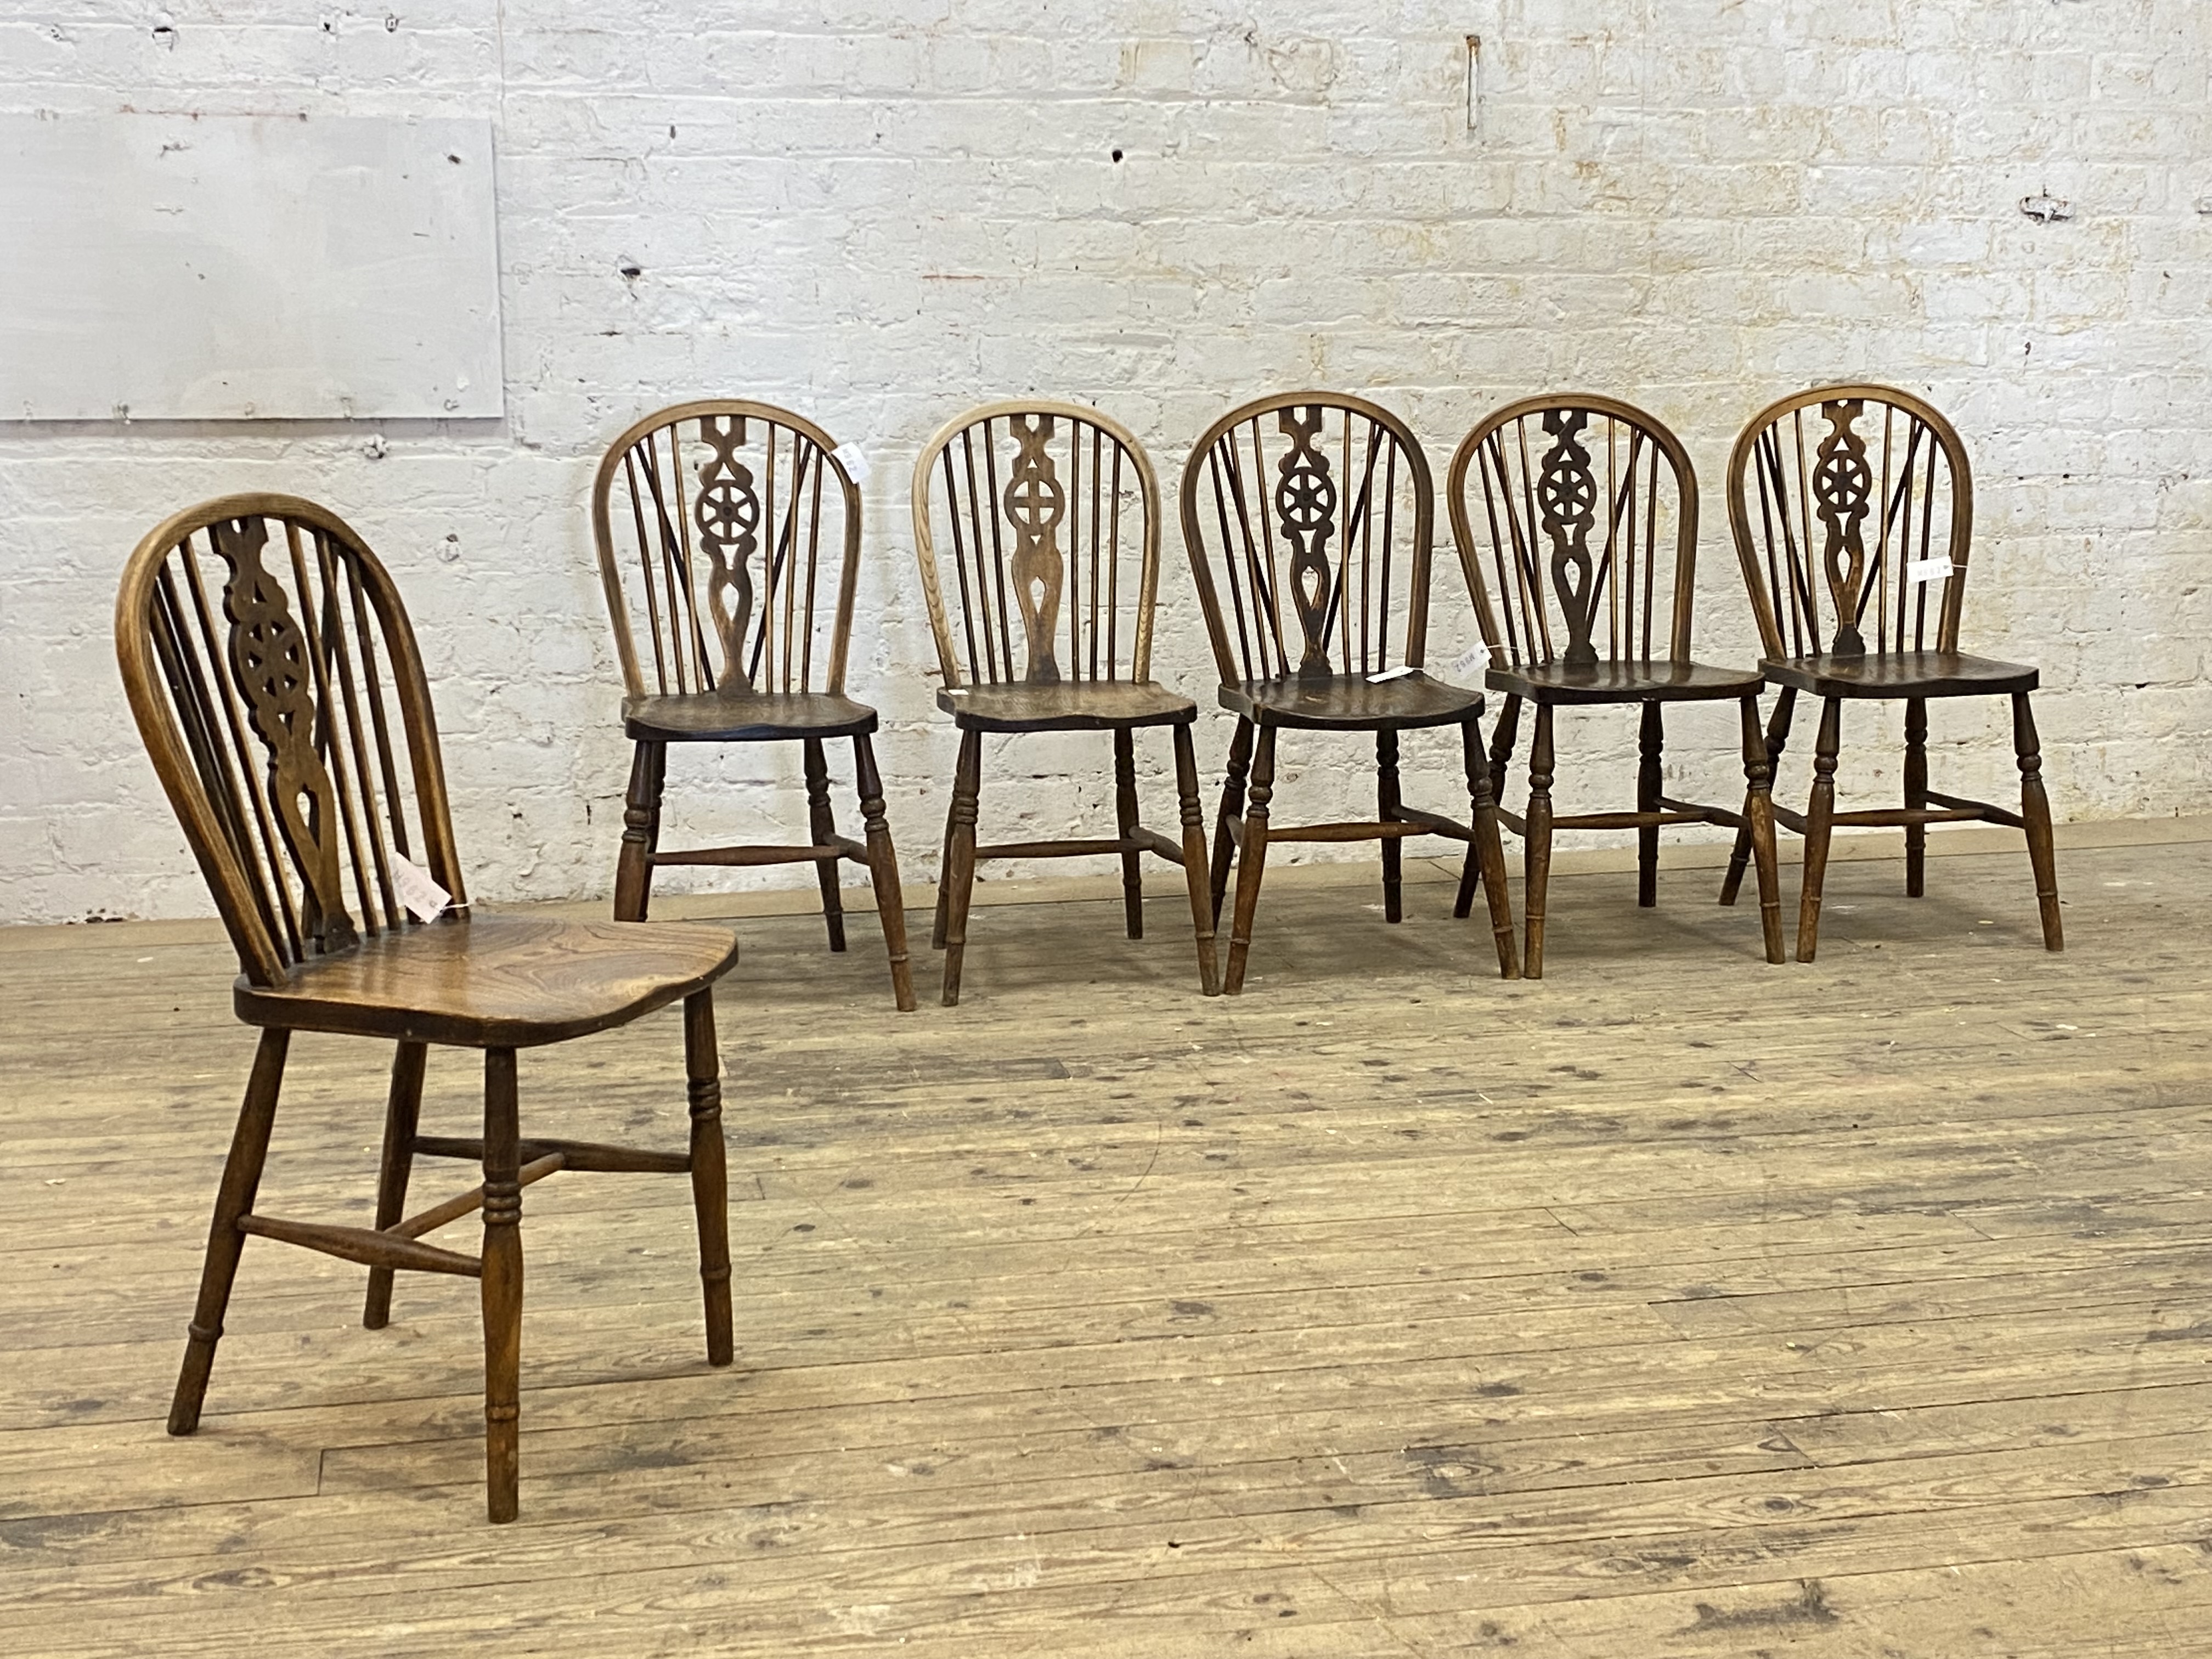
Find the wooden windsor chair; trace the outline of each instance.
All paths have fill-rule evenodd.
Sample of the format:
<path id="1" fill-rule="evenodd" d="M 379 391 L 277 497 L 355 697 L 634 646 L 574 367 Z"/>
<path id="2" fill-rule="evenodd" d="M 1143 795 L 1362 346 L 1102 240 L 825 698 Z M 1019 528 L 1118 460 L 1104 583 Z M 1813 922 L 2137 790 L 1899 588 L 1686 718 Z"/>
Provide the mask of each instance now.
<path id="1" fill-rule="evenodd" d="M 1800 693 L 1821 700 L 1810 799 L 1803 814 L 1777 806 L 1774 817 L 1806 840 L 1795 955 L 1801 963 L 1814 960 L 1832 831 L 1837 824 L 1905 828 L 1907 896 L 1924 895 L 1926 824 L 1978 820 L 2024 830 L 2047 949 L 2063 949 L 2052 833 L 2029 696 L 2039 683 L 2036 668 L 1960 653 L 1958 642 L 1972 525 L 1972 476 L 1964 445 L 1949 421 L 1926 402 L 1904 391 L 1866 384 L 1812 389 L 1780 399 L 1756 415 L 1733 446 L 1727 482 L 1731 529 L 1764 645 L 1764 677 L 1780 690 L 1766 735 L 1771 764 L 1779 764 Z M 1929 788 L 1926 746 L 1929 701 L 1978 696 L 2008 696 L 2022 801 L 2019 812 Z M 1902 700 L 1905 704 L 1902 807 L 1837 811 L 1834 801 L 1843 706 L 1847 700 Z M 1720 896 L 1734 902 L 1747 855 L 1741 832 Z"/>
<path id="2" fill-rule="evenodd" d="M 1449 468 L 1446 495 L 1462 563 L 1492 661 L 1486 684 L 1504 695 L 1490 756 L 1492 789 L 1501 804 L 1523 703 L 1535 708 L 1525 815 L 1499 808 L 1499 817 L 1524 837 L 1524 975 L 1540 978 L 1545 959 L 1547 884 L 1554 830 L 1636 829 L 1638 836 L 1638 906 L 1655 906 L 1660 830 L 1683 823 L 1738 826 L 1756 854 L 1765 955 L 1771 963 L 1784 960 L 1767 755 L 1759 719 L 1760 672 L 1708 665 L 1691 659 L 1698 511 L 1695 471 L 1680 440 L 1656 418 L 1623 402 L 1601 397 L 1550 395 L 1516 401 L 1479 422 L 1459 447 Z M 1604 704 L 1641 708 L 1636 810 L 1557 816 L 1552 808 L 1556 709 Z M 1664 708 L 1670 703 L 1730 700 L 1738 704 L 1747 796 L 1743 811 L 1680 800 L 1663 793 Z M 1462 878 L 1457 908 L 1466 915 L 1480 872 L 1470 856 Z M 1486 564 L 1498 583 L 1495 603 L 1485 579 Z"/>
<path id="3" fill-rule="evenodd" d="M 1193 732 L 1196 704 L 1150 678 L 1159 556 L 1160 503 L 1154 469 L 1133 434 L 1101 412 L 1074 404 L 1024 399 L 980 406 L 951 421 L 930 439 L 915 462 L 911 501 L 920 570 L 944 680 L 937 698 L 962 735 L 944 848 L 933 943 L 945 952 L 942 1002 L 957 1006 L 977 860 L 1115 854 L 1121 861 L 1126 930 L 1131 939 L 1143 937 L 1141 860 L 1149 853 L 1184 868 L 1203 993 L 1218 991 Z M 1117 825 L 1115 836 L 977 845 L 983 736 L 1080 730 L 1113 733 Z M 1182 830 L 1176 840 L 1141 824 L 1134 763 L 1134 732 L 1162 726 L 1171 731 Z M 948 549 L 957 617 L 948 605 L 943 550 Z"/>
<path id="4" fill-rule="evenodd" d="M 216 1204 L 200 1289 L 167 1430 L 182 1436 L 196 1429 L 245 1239 L 256 1236 L 303 1246 L 369 1267 L 364 1325 L 386 1325 L 396 1268 L 479 1278 L 485 1339 L 488 1505 L 495 1522 L 517 1514 L 521 1188 L 562 1169 L 688 1174 L 696 1205 L 710 1364 L 732 1358 L 725 1164 L 711 984 L 736 962 L 734 938 L 714 926 L 579 923 L 471 915 L 454 842 L 436 727 L 413 632 L 387 572 L 352 530 L 328 510 L 294 496 L 232 495 L 173 515 L 139 543 L 121 582 L 115 629 L 123 681 L 141 733 L 239 954 L 234 1011 L 262 1035 Z M 373 1230 L 263 1214 L 254 1204 L 294 1030 L 374 1037 L 395 1042 Z M 613 1028 L 682 1000 L 690 1123 L 689 1150 L 665 1153 L 520 1133 L 516 1051 Z M 427 1049 L 433 1043 L 483 1050 L 485 1091 L 482 1139 L 422 1135 L 417 1127 Z M 402 1212 L 416 1154 L 480 1161 L 482 1185 L 410 1217 Z M 424 1236 L 481 1208 L 482 1253 L 464 1254 L 425 1242 Z"/>
<path id="5" fill-rule="evenodd" d="M 1434 834 L 1467 842 L 1484 879 L 1502 977 L 1520 973 L 1498 830 L 1480 729 L 1484 696 L 1431 678 L 1425 670 L 1435 498 L 1427 460 L 1409 428 L 1389 411 L 1360 398 L 1301 391 L 1259 399 L 1225 414 L 1201 435 L 1184 469 L 1180 495 L 1182 533 L 1220 675 L 1219 702 L 1238 716 L 1217 823 L 1209 898 L 1218 914 L 1233 860 L 1238 881 L 1224 991 L 1242 990 L 1267 848 L 1276 842 L 1380 841 L 1386 919 L 1402 919 L 1401 839 Z M 1373 733 L 1376 757 L 1376 819 L 1283 828 L 1270 823 L 1279 733 L 1282 730 Z M 1401 801 L 1399 768 L 1401 732 L 1445 725 L 1461 727 L 1470 805 L 1468 824 Z"/>
<path id="6" fill-rule="evenodd" d="M 898 1009 L 915 1008 L 898 870 L 872 742 L 878 711 L 845 695 L 845 678 L 860 562 L 861 498 L 830 437 L 803 417 L 762 403 L 715 398 L 665 408 L 636 422 L 615 441 L 599 465 L 591 501 L 593 536 L 626 690 L 622 716 L 634 750 L 616 882 L 615 915 L 624 921 L 647 919 L 653 871 L 669 866 L 750 866 L 811 862 L 816 867 L 831 951 L 847 948 L 838 868 L 848 859 L 869 867 Z M 670 851 L 659 846 L 669 744 L 796 743 L 801 744 L 811 837 L 806 845 L 740 845 Z M 866 842 L 838 833 L 830 794 L 825 745 L 850 739 Z M 636 643 L 641 630 L 651 647 L 651 679 Z"/>

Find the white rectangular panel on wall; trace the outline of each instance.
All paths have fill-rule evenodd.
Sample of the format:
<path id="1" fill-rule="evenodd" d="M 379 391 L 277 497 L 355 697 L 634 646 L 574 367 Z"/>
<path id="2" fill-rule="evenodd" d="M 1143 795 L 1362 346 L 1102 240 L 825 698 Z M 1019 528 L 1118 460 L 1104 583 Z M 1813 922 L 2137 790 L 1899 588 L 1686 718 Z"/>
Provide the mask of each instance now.
<path id="1" fill-rule="evenodd" d="M 0 117 L 0 420 L 483 417 L 503 412 L 491 130 L 486 120 L 131 115 Z"/>

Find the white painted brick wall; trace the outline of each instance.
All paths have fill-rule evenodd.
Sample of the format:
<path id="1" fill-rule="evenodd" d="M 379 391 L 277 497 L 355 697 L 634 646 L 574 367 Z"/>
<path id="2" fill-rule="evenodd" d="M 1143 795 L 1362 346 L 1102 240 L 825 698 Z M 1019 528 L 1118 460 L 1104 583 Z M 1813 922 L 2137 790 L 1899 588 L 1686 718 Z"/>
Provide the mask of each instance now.
<path id="1" fill-rule="evenodd" d="M 2043 665 L 2046 769 L 2057 811 L 2071 818 L 2204 811 L 2212 717 L 2212 433 L 2205 420 L 2212 265 L 2212 10 L 2200 0 L 1112 0 L 1015 5 L 966 0 L 395 0 L 368 7 L 284 0 L 0 0 L 0 108 L 487 114 L 497 122 L 509 416 L 504 422 L 0 427 L 0 921 L 203 912 L 206 902 L 130 727 L 108 644 L 112 583 L 136 537 L 173 507 L 240 487 L 294 489 L 333 503 L 398 569 L 434 673 L 464 853 L 484 897 L 601 895 L 610 887 L 625 766 L 605 622 L 590 571 L 583 498 L 599 447 L 638 412 L 686 395 L 740 392 L 801 409 L 875 458 L 854 689 L 884 708 L 892 820 L 913 876 L 929 873 L 953 752 L 932 702 L 903 489 L 920 441 L 968 402 L 1033 391 L 1092 400 L 1137 428 L 1171 483 L 1193 435 L 1233 400 L 1304 382 L 1362 390 L 1408 415 L 1439 467 L 1474 417 L 1514 395 L 1571 386 L 1628 395 L 1677 426 L 1708 483 L 1699 637 L 1710 659 L 1747 659 L 1752 642 L 1716 487 L 1736 425 L 1765 399 L 1819 377 L 1883 378 L 1926 391 L 1968 434 L 1981 489 L 1968 644 Z M 1105 745 L 1053 738 L 998 746 L 984 799 L 987 832 L 1027 836 L 1109 815 Z M 698 749 L 677 753 L 678 834 L 766 837 L 804 821 L 795 762 Z M 1629 803 L 1631 720 L 1593 714 L 1565 723 L 1561 804 Z M 1996 708 L 1936 711 L 1938 786 L 2004 793 L 2013 772 Z M 1361 747 L 1290 743 L 1278 813 L 1333 817 L 1366 796 Z M 1670 754 L 1673 787 L 1728 797 L 1737 787 L 1731 714 L 1691 711 Z M 1181 553 L 1169 534 L 1159 670 L 1210 702 L 1209 671 Z M 1451 742 L 1411 744 L 1412 797 L 1457 802 Z M 1895 753 L 1849 750 L 1845 789 L 1893 798 Z M 1439 660 L 1473 635 L 1449 565 L 1437 606 Z M 1483 38 L 1480 133 L 1468 131 L 1465 36 Z M 2072 204 L 2071 221 L 2039 226 L 2018 205 L 2044 191 Z M 1145 785 L 1161 821 L 1173 799 L 1155 754 Z M 1200 738 L 1215 769 L 1228 734 L 1217 719 Z"/>

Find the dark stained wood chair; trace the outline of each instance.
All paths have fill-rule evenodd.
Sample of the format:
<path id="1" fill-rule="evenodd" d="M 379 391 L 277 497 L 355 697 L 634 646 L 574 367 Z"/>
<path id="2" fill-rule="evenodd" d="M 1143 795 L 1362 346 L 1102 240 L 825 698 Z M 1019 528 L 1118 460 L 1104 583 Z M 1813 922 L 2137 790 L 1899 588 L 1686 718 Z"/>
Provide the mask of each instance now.
<path id="1" fill-rule="evenodd" d="M 1218 913 L 1233 859 L 1238 879 L 1224 989 L 1234 994 L 1243 987 L 1267 848 L 1274 842 L 1380 841 L 1386 919 L 1402 919 L 1401 840 L 1434 834 L 1467 842 L 1483 876 L 1502 976 L 1520 972 L 1489 772 L 1478 726 L 1484 696 L 1431 678 L 1425 670 L 1435 499 L 1428 462 L 1410 429 L 1389 411 L 1354 396 L 1303 391 L 1250 402 L 1219 419 L 1199 439 L 1183 472 L 1180 494 L 1182 530 L 1220 675 L 1219 702 L 1238 716 L 1218 817 L 1211 873 L 1211 902 Z M 1278 734 L 1283 730 L 1374 735 L 1378 803 L 1376 819 L 1293 827 L 1271 824 Z M 1399 775 L 1401 732 L 1449 725 L 1461 728 L 1470 805 L 1468 824 L 1402 802 Z"/>
<path id="2" fill-rule="evenodd" d="M 1021 399 L 976 408 L 947 423 L 927 442 L 916 460 L 911 496 L 918 562 L 944 679 L 937 698 L 962 735 L 944 848 L 933 944 L 945 951 L 942 1002 L 958 1004 L 964 948 L 977 860 L 1109 854 L 1121 858 L 1127 936 L 1142 938 L 1141 861 L 1148 853 L 1183 866 L 1192 911 L 1202 991 L 1218 991 L 1193 731 L 1196 704 L 1150 678 L 1159 558 L 1160 498 L 1152 463 L 1131 432 L 1099 411 L 1069 403 Z M 1115 755 L 1117 835 L 1096 838 L 976 844 L 984 735 L 1110 731 Z M 1134 762 L 1134 732 L 1161 726 L 1171 732 L 1180 806 L 1181 837 L 1170 838 L 1140 823 Z"/>
<path id="3" fill-rule="evenodd" d="M 848 646 L 860 566 L 861 497 L 828 434 L 799 416 L 758 402 L 720 398 L 674 405 L 640 420 L 612 443 L 596 472 L 591 510 L 598 558 L 626 689 L 622 719 L 635 748 L 615 888 L 617 920 L 646 920 L 653 870 L 666 866 L 752 866 L 809 861 L 816 866 L 831 951 L 847 948 L 838 868 L 848 858 L 869 867 L 899 1010 L 915 1008 L 899 877 L 872 742 L 878 712 L 844 695 Z M 669 744 L 791 743 L 800 744 L 810 813 L 809 843 L 663 850 L 659 844 Z M 841 738 L 852 742 L 865 843 L 837 833 L 824 746 Z M 641 630 L 651 647 L 650 678 L 636 643 Z"/>
<path id="4" fill-rule="evenodd" d="M 1515 402 L 1478 422 L 1458 447 L 1448 472 L 1447 497 L 1459 554 L 1491 659 L 1486 685 L 1504 696 L 1491 749 L 1492 781 L 1503 820 L 1524 836 L 1524 975 L 1540 978 L 1544 965 L 1547 881 L 1555 830 L 1636 829 L 1638 836 L 1638 904 L 1655 905 L 1660 830 L 1683 823 L 1739 826 L 1756 853 L 1765 959 L 1784 960 L 1768 762 L 1759 718 L 1760 672 L 1696 663 L 1691 657 L 1698 508 L 1695 472 L 1681 442 L 1657 419 L 1626 404 L 1602 397 L 1548 395 Z M 1641 708 L 1636 810 L 1556 816 L 1552 807 L 1556 709 L 1605 705 Z M 1670 703 L 1730 700 L 1738 703 L 1747 796 L 1743 811 L 1680 800 L 1662 793 L 1663 710 Z M 1522 704 L 1534 706 L 1526 813 L 1516 817 L 1501 805 Z M 1462 878 L 1459 909 L 1465 915 L 1480 872 L 1470 857 Z M 1485 568 L 1496 575 L 1497 603 L 1488 589 Z"/>
<path id="5" fill-rule="evenodd" d="M 352 531 L 329 511 L 293 496 L 241 494 L 176 514 L 140 542 L 123 576 L 115 623 L 122 677 L 138 727 L 240 958 L 234 1011 L 262 1035 L 214 1212 L 200 1291 L 167 1426 L 173 1435 L 195 1431 L 245 1239 L 261 1236 L 368 1266 L 367 1327 L 386 1325 L 395 1268 L 479 1278 L 485 1335 L 488 1504 L 493 1521 L 513 1520 L 517 1506 L 522 1188 L 562 1169 L 688 1174 L 696 1201 L 710 1364 L 732 1358 L 724 1149 L 711 986 L 737 959 L 732 934 L 712 926 L 564 922 L 471 915 L 453 838 L 436 728 L 416 641 L 388 574 Z M 254 1204 L 293 1031 L 336 1032 L 395 1042 L 374 1229 L 266 1215 Z M 613 1028 L 682 1000 L 691 1129 L 687 1152 L 650 1152 L 520 1133 L 516 1051 Z M 481 1139 L 421 1134 L 417 1117 L 428 1044 L 484 1052 L 484 1121 Z M 402 1210 L 416 1154 L 480 1161 L 482 1185 L 410 1217 Z M 465 1254 L 425 1242 L 425 1236 L 481 1208 L 482 1253 Z"/>
<path id="6" fill-rule="evenodd" d="M 2047 949 L 2063 949 L 2051 826 L 2029 696 L 2039 682 L 2036 668 L 1961 653 L 1958 642 L 1973 516 L 1971 472 L 1964 446 L 1952 424 L 1929 404 L 1905 392 L 1874 385 L 1838 385 L 1794 393 L 1758 413 L 1731 449 L 1727 492 L 1733 537 L 1763 640 L 1765 678 L 1780 690 L 1766 736 L 1771 762 L 1779 763 L 1800 693 L 1821 701 L 1809 805 L 1802 815 L 1778 806 L 1776 818 L 1806 839 L 1796 950 L 1799 962 L 1814 960 L 1832 831 L 1836 824 L 1904 827 L 1908 896 L 1924 895 L 1926 824 L 1978 820 L 2024 830 Z M 2008 697 L 2021 787 L 2020 811 L 1929 788 L 1926 745 L 1929 701 L 1984 696 Z M 1901 807 L 1837 811 L 1835 800 L 1843 705 L 1849 700 L 1904 701 L 1905 746 Z M 1721 896 L 1731 903 L 1741 883 L 1747 847 L 1741 833 Z"/>

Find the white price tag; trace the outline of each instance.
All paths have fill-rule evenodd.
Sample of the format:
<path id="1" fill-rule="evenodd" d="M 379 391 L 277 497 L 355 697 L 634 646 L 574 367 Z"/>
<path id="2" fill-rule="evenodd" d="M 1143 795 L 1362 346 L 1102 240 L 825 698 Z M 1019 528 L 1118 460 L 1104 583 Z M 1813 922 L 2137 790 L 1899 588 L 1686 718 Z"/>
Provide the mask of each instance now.
<path id="1" fill-rule="evenodd" d="M 1420 672 L 1412 665 L 1402 665 L 1396 667 L 1368 675 L 1366 678 L 1369 684 L 1380 684 L 1407 677 Z"/>
<path id="2" fill-rule="evenodd" d="M 854 484 L 864 487 L 871 477 L 872 469 L 865 449 L 857 443 L 849 443 L 837 447 L 835 453 Z"/>
<path id="3" fill-rule="evenodd" d="M 1474 672 L 1489 656 L 1487 645 L 1478 643 L 1460 654 L 1449 665 L 1449 676 L 1455 679 L 1462 678 Z"/>
<path id="4" fill-rule="evenodd" d="M 393 881 L 400 901 L 418 921 L 427 923 L 435 921 L 451 905 L 451 895 L 436 882 L 426 870 L 395 851 L 392 855 Z"/>
<path id="5" fill-rule="evenodd" d="M 1915 586 L 1948 579 L 1954 574 L 1954 568 L 1948 558 L 1937 557 L 1909 562 L 1905 568 L 1908 581 Z"/>

